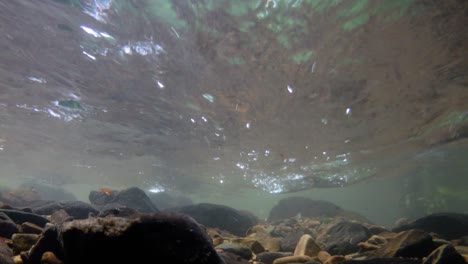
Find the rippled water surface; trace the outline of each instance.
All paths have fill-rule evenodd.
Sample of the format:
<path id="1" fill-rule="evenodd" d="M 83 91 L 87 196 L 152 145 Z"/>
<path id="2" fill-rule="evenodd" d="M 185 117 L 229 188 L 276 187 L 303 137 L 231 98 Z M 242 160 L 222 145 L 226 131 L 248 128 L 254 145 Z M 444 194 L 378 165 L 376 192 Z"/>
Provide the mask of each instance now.
<path id="1" fill-rule="evenodd" d="M 462 192 L 453 181 L 466 184 L 468 171 L 468 29 L 468 5 L 466 1 L 396 0 L 172 0 L 17 0 L 0 2 L 0 161 L 2 181 L 40 179 L 57 185 L 80 184 L 119 187 L 136 185 L 152 191 L 171 190 L 187 193 L 203 193 L 211 189 L 228 195 L 250 189 L 274 193 L 347 186 L 409 175 L 409 183 L 430 177 L 442 194 Z M 467 192 L 458 194 L 458 201 L 467 201 Z"/>

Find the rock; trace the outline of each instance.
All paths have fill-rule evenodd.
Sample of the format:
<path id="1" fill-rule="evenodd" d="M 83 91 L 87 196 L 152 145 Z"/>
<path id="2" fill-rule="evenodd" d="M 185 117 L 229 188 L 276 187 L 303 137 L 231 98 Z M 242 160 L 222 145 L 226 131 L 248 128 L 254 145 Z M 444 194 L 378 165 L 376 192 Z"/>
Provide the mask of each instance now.
<path id="1" fill-rule="evenodd" d="M 40 200 L 41 196 L 33 189 L 29 188 L 18 188 L 7 192 L 5 192 L 1 194 L 0 199 L 4 204 L 7 204 L 13 206 L 25 206 L 33 201 Z"/>
<path id="2" fill-rule="evenodd" d="M 125 217 L 138 217 L 139 212 L 137 210 L 121 205 L 117 203 L 111 203 L 101 207 L 101 213 L 97 216 L 102 217 L 110 216 Z"/>
<path id="3" fill-rule="evenodd" d="M 274 263 L 272 264 L 281 264 L 300 263 L 304 263 L 312 260 L 312 258 L 308 256 L 289 256 L 285 257 L 278 258 L 272 262 Z"/>
<path id="4" fill-rule="evenodd" d="M 281 251 L 288 252 L 294 252 L 301 238 L 304 234 L 306 232 L 302 231 L 296 231 L 285 234 L 285 237 L 281 238 Z"/>
<path id="5" fill-rule="evenodd" d="M 113 203 L 125 206 L 135 210 L 141 213 L 148 213 L 159 212 L 158 208 L 154 205 L 144 191 L 137 187 L 132 187 L 119 191 L 115 191 L 110 193 L 101 191 L 100 192 L 94 191 L 90 192 L 89 198 L 90 202 L 95 205 L 102 206 Z"/>
<path id="6" fill-rule="evenodd" d="M 176 212 L 188 215 L 194 218 L 198 222 L 209 227 L 216 227 L 228 231 L 237 236 L 245 236 L 248 229 L 256 224 L 257 220 L 252 218 L 250 215 L 227 206 L 207 203 L 201 203 L 194 205 L 190 205 L 182 207 L 169 209 L 169 211 Z"/>
<path id="7" fill-rule="evenodd" d="M 342 262 L 346 260 L 347 259 L 343 256 L 339 255 L 334 255 L 336 256 L 332 256 L 325 261 L 324 264 L 337 264 Z"/>
<path id="8" fill-rule="evenodd" d="M 76 197 L 71 193 L 63 189 L 59 186 L 54 185 L 46 183 L 41 181 L 36 180 L 32 180 L 21 184 L 20 188 L 33 190 L 35 192 L 39 195 L 41 199 L 45 200 L 62 201 L 71 201 L 76 200 Z"/>
<path id="9" fill-rule="evenodd" d="M 224 264 L 249 264 L 251 263 L 247 260 L 237 255 L 230 252 L 222 252 L 218 254 L 224 260 Z"/>
<path id="10" fill-rule="evenodd" d="M 25 222 L 29 222 L 37 225 L 41 227 L 44 227 L 49 221 L 48 219 L 39 215 L 31 213 L 24 212 L 19 210 L 7 209 L 0 209 L 0 213 L 4 213 L 5 214 L 10 218 L 17 224 L 21 224 Z"/>
<path id="11" fill-rule="evenodd" d="M 22 223 L 19 229 L 19 232 L 24 233 L 36 234 L 40 234 L 42 233 L 44 229 L 43 228 L 31 223 L 25 222 L 26 223 Z"/>
<path id="12" fill-rule="evenodd" d="M 373 253 L 375 257 L 387 257 L 392 258 L 392 257 L 415 258 L 422 258 L 428 255 L 435 249 L 433 241 L 431 236 L 427 233 L 423 231 L 419 230 L 408 230 L 400 233 L 386 244 Z"/>
<path id="13" fill-rule="evenodd" d="M 91 205 L 87 203 L 80 201 L 66 201 L 64 202 L 50 202 L 42 206 L 33 208 L 33 212 L 37 214 L 46 215 L 50 215 L 57 211 L 62 209 L 67 212 L 67 214 L 75 219 L 86 219 L 90 213 L 98 215 L 99 211 Z"/>
<path id="14" fill-rule="evenodd" d="M 69 221 L 73 220 L 73 216 L 72 218 L 64 209 L 60 209 L 55 211 L 51 214 L 50 220 L 51 218 L 51 223 L 56 224 L 61 224 L 67 221 Z"/>
<path id="15" fill-rule="evenodd" d="M 324 251 L 319 251 L 317 255 L 317 259 L 321 261 L 323 263 L 328 260 L 331 256 L 328 252 Z"/>
<path id="16" fill-rule="evenodd" d="M 468 254 L 468 247 L 466 246 L 455 246 L 455 249 L 461 254 Z"/>
<path id="17" fill-rule="evenodd" d="M 352 253 L 358 251 L 359 248 L 357 244 L 368 239 L 372 234 L 366 227 L 360 224 L 352 222 L 346 221 L 342 221 L 335 224 L 331 225 L 325 233 L 319 239 L 320 242 L 324 243 L 326 251 L 333 255 L 344 255 Z"/>
<path id="18" fill-rule="evenodd" d="M 321 250 L 320 248 L 311 236 L 307 234 L 304 234 L 300 239 L 294 251 L 294 256 L 306 255 L 312 257 L 316 257 L 317 255 Z"/>
<path id="19" fill-rule="evenodd" d="M 376 225 L 369 225 L 367 226 L 366 226 L 372 234 L 376 235 L 380 235 L 379 234 L 384 232 L 388 232 L 388 230 L 384 227 Z"/>
<path id="20" fill-rule="evenodd" d="M 11 220 L 6 220 L 0 219 L 0 237 L 7 238 L 11 238 L 12 235 L 19 232 L 19 229 L 17 225 L 10 219 Z M 7 218 L 9 219 L 8 216 Z"/>
<path id="21" fill-rule="evenodd" d="M 165 214 L 142 215 L 138 218 L 133 219 L 117 217 L 95 218 L 66 222 L 59 228 L 60 238 L 64 251 L 64 263 L 70 264 L 87 263 L 146 263 L 150 260 L 157 262 L 184 263 L 189 264 L 219 264 L 223 262 L 212 246 L 209 238 L 194 220 L 189 217 L 178 214 Z"/>
<path id="22" fill-rule="evenodd" d="M 239 244 L 231 243 L 223 243 L 215 247 L 217 250 L 221 250 L 225 252 L 229 252 L 237 255 L 247 260 L 249 260 L 252 258 L 253 254 L 253 253 L 250 249 L 250 248 L 243 246 Z"/>
<path id="23" fill-rule="evenodd" d="M 256 255 L 256 260 L 259 262 L 266 264 L 273 264 L 273 261 L 279 258 L 290 256 L 292 256 L 292 253 L 288 252 L 264 252 Z"/>
<path id="24" fill-rule="evenodd" d="M 468 235 L 468 214 L 450 213 L 437 213 L 420 218 L 408 224 L 402 225 L 393 229 L 394 232 L 399 232 L 411 229 L 416 229 L 423 230 L 427 232 L 433 232 L 438 234 L 442 238 L 450 240 L 455 239 Z"/>
<path id="25" fill-rule="evenodd" d="M 235 243 L 239 244 L 248 248 L 254 253 L 256 254 L 261 253 L 265 251 L 265 249 L 261 243 L 254 239 L 252 238 L 247 237 L 243 238 L 231 238 L 225 239 L 231 243 Z"/>
<path id="26" fill-rule="evenodd" d="M 291 197 L 280 200 L 271 210 L 269 214 L 268 221 L 271 222 L 279 220 L 293 217 L 299 214 L 303 217 L 332 217 L 337 215 L 343 211 L 340 207 L 330 202 L 318 200 L 313 200 L 308 198 L 302 197 Z"/>
<path id="27" fill-rule="evenodd" d="M 347 260 L 340 263 L 341 264 L 421 264 L 421 260 L 415 259 L 394 258 L 373 258 L 375 259 L 361 260 Z"/>
<path id="28" fill-rule="evenodd" d="M 58 239 L 59 235 L 56 225 L 53 225 L 46 228 L 35 245 L 31 249 L 28 253 L 26 257 L 29 261 L 29 263 L 40 263 L 43 256 L 46 252 L 52 252 L 58 258 L 64 260 L 64 255 L 61 243 Z"/>
<path id="29" fill-rule="evenodd" d="M 0 239 L 0 264 L 13 264 L 13 255 L 12 251 L 8 246 L 5 241 Z"/>
<path id="30" fill-rule="evenodd" d="M 12 236 L 12 240 L 13 250 L 16 254 L 18 254 L 23 251 L 27 251 L 38 241 L 39 237 L 39 235 L 35 234 L 25 234 L 17 233 Z"/>
<path id="31" fill-rule="evenodd" d="M 53 252 L 48 251 L 43 254 L 41 258 L 41 264 L 63 264 L 63 262 L 59 259 L 57 257 Z"/>
<path id="32" fill-rule="evenodd" d="M 460 253 L 452 246 L 452 245 L 448 244 L 447 245 L 443 245 L 439 247 L 430 254 L 423 262 L 423 264 L 444 264 L 448 263 L 453 264 L 465 264 L 467 263 Z"/>
<path id="33" fill-rule="evenodd" d="M 165 192 L 160 192 L 158 193 L 147 193 L 148 196 L 151 201 L 158 209 L 162 210 L 175 207 L 179 207 L 188 205 L 193 204 L 192 200 L 186 197 L 178 196 L 174 196 Z"/>

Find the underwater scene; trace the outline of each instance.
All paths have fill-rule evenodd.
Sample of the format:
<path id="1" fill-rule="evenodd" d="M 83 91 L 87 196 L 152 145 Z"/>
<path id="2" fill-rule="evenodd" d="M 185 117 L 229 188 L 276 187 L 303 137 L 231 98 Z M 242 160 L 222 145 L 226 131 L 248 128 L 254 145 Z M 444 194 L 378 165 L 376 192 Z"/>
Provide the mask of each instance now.
<path id="1" fill-rule="evenodd" d="M 311 263 L 316 264 L 467 264 L 468 255 L 468 0 L 0 0 L 0 264 L 116 263 L 263 264 Z"/>

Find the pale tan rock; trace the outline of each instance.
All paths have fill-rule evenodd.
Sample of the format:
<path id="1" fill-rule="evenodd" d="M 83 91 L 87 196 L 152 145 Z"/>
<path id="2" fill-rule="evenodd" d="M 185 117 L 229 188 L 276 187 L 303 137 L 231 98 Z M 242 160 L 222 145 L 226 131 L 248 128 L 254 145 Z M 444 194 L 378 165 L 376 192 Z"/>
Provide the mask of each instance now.
<path id="1" fill-rule="evenodd" d="M 328 252 L 324 251 L 320 251 L 319 253 L 318 251 L 317 258 L 317 259 L 321 261 L 323 263 L 331 257 L 331 256 Z"/>
<path id="2" fill-rule="evenodd" d="M 239 244 L 244 246 L 252 250 L 252 252 L 256 254 L 260 253 L 265 252 L 265 248 L 264 247 L 260 242 L 253 238 L 247 237 L 243 238 L 235 238 L 227 239 L 228 242 L 233 243 Z"/>
<path id="3" fill-rule="evenodd" d="M 322 263 L 327 264 L 337 264 L 346 260 L 346 258 L 344 256 L 340 255 L 334 255 L 336 256 L 332 256 L 329 258 L 324 262 Z"/>
<path id="4" fill-rule="evenodd" d="M 300 256 L 304 255 L 312 257 L 316 257 L 317 255 L 321 250 L 320 248 L 311 236 L 307 234 L 304 234 L 300 239 L 296 247 L 294 252 L 294 256 Z"/>
<path id="5" fill-rule="evenodd" d="M 279 258 L 273 261 L 273 264 L 280 264 L 297 263 L 303 263 L 312 260 L 312 258 L 308 256 L 302 255 L 304 256 L 291 256 Z"/>
<path id="6" fill-rule="evenodd" d="M 388 242 L 387 241 L 384 237 L 378 235 L 374 235 L 370 237 L 366 242 L 370 244 L 377 245 L 382 246 L 380 245 L 384 245 Z"/>
<path id="7" fill-rule="evenodd" d="M 23 264 L 23 261 L 21 257 L 19 256 L 21 255 L 17 255 L 13 257 L 13 262 L 16 264 Z"/>
<path id="8" fill-rule="evenodd" d="M 27 251 L 36 243 L 39 238 L 39 235 L 35 234 L 27 234 L 17 233 L 12 236 L 12 240 L 13 248 L 15 253 L 18 253 L 22 251 Z"/>

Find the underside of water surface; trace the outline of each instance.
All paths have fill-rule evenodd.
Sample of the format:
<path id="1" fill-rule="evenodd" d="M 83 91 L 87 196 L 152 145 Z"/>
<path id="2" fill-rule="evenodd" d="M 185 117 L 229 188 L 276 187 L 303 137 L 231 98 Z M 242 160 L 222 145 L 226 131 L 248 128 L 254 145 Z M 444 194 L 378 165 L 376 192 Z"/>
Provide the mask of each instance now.
<path id="1" fill-rule="evenodd" d="M 216 201 L 251 209 L 261 205 L 257 198 L 274 200 L 281 196 L 269 195 L 284 193 L 329 199 L 375 216 L 385 207 L 421 214 L 447 210 L 463 211 L 468 198 L 468 78 L 468 6 L 467 1 L 395 0 L 44 0 L 0 1 L 0 188 L 32 180 L 69 189 L 86 198 L 90 188 L 106 187 L 118 189 L 136 185 L 148 191 L 180 193 L 199 200 Z"/>

